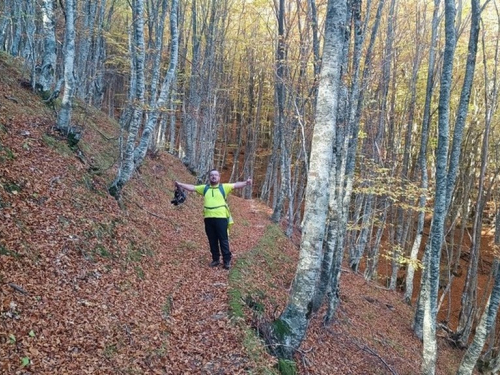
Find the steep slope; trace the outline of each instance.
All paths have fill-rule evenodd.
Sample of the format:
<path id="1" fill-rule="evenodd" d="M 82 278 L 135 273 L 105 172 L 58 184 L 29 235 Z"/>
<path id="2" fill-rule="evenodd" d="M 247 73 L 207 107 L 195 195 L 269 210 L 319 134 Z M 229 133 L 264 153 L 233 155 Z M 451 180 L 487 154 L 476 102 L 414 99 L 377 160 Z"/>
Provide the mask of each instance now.
<path id="1" fill-rule="evenodd" d="M 221 268 L 209 269 L 210 258 L 201 217 L 202 199 L 192 193 L 181 206 L 170 205 L 175 180 L 193 182 L 193 178 L 178 159 L 165 153 L 151 156 L 124 191 L 123 210 L 105 190 L 114 176 L 117 157 L 119 131 L 116 125 L 101 113 L 90 108 L 76 107 L 73 119 L 83 130 L 83 139 L 76 149 L 70 149 L 53 129 L 54 113 L 26 88 L 13 60 L 0 56 L 0 192 L 0 373 L 5 374 L 253 374 L 276 373 L 274 360 L 248 327 L 276 316 L 284 306 L 298 255 L 297 245 L 286 239 L 269 220 L 270 210 L 260 202 L 231 196 L 229 200 L 236 223 L 230 233 L 235 265 L 229 273 Z M 306 339 L 296 358 L 301 374 L 418 374 L 422 346 L 410 330 L 412 310 L 401 302 L 401 296 L 365 282 L 361 276 L 345 271 L 342 278 L 341 306 L 335 324 L 323 328 L 320 315 L 314 318 Z M 439 374 L 453 374 L 457 367 L 460 353 L 441 343 Z"/>

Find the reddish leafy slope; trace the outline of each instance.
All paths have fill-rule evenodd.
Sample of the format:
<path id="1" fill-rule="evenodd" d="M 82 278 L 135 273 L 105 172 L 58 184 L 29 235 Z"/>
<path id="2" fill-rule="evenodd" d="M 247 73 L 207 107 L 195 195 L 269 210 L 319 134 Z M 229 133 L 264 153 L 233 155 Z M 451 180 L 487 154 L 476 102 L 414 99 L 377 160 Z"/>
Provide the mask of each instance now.
<path id="1" fill-rule="evenodd" d="M 210 259 L 201 218 L 201 198 L 190 194 L 185 204 L 175 207 L 170 204 L 174 180 L 193 181 L 192 177 L 175 157 L 165 154 L 149 159 L 124 191 L 124 211 L 106 192 L 106 187 L 113 178 L 117 131 L 100 113 L 78 108 L 73 119 L 85 129 L 80 153 L 68 149 L 52 130 L 53 113 L 27 90 L 20 88 L 19 74 L 2 59 L 0 90 L 0 374 L 222 374 L 271 373 L 275 359 L 249 346 L 247 323 L 252 323 L 250 310 L 245 309 L 245 321 L 231 317 L 228 292 L 232 278 L 242 273 L 248 286 L 267 296 L 265 319 L 271 319 L 284 307 L 298 254 L 297 246 L 282 238 L 275 242 L 278 252 L 290 260 L 271 267 L 273 260 L 259 254 L 250 256 L 265 234 L 270 214 L 269 209 L 256 200 L 248 201 L 232 196 L 230 202 L 236 223 L 230 236 L 236 267 L 229 273 L 221 268 L 211 270 L 207 265 Z M 341 305 L 336 322 L 328 327 L 321 326 L 321 316 L 315 317 L 297 359 L 301 374 L 418 374 L 422 346 L 410 330 L 412 310 L 401 302 L 401 296 L 366 283 L 362 277 L 346 271 L 342 277 Z M 442 344 L 438 374 L 453 374 L 460 354 Z"/>

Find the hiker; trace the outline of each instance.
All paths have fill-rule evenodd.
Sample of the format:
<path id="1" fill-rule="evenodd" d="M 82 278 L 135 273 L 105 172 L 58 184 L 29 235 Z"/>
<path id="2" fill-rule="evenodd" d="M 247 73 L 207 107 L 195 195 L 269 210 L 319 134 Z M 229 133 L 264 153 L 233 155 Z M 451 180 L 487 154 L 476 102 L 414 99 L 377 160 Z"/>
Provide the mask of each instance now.
<path id="1" fill-rule="evenodd" d="M 220 263 L 220 253 L 222 253 L 223 265 L 223 269 L 230 269 L 231 255 L 228 236 L 228 226 L 230 219 L 229 208 L 226 201 L 226 197 L 234 189 L 240 189 L 253 184 L 251 179 L 234 183 L 228 183 L 220 184 L 220 174 L 215 168 L 209 172 L 209 184 L 203 185 L 197 185 L 187 184 L 176 181 L 175 186 L 204 196 L 204 217 L 205 229 L 208 239 L 212 256 L 212 261 L 209 267 L 217 267 Z"/>

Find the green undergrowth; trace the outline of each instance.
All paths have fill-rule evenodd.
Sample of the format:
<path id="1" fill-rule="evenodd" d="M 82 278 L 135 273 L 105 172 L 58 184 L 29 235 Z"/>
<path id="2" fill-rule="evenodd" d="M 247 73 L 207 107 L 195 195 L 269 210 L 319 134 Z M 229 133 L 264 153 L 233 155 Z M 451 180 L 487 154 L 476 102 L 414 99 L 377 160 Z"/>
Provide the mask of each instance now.
<path id="1" fill-rule="evenodd" d="M 43 142 L 49 147 L 58 153 L 63 156 L 71 156 L 75 153 L 74 152 L 69 146 L 66 142 L 61 142 L 61 140 L 57 139 L 50 135 L 46 134 L 45 133 L 42 137 Z"/>
<path id="2" fill-rule="evenodd" d="M 292 261 L 281 249 L 279 245 L 280 241 L 287 240 L 279 226 L 272 224 L 267 227 L 265 233 L 256 247 L 239 257 L 236 263 L 230 272 L 228 289 L 230 314 L 232 318 L 243 330 L 244 334 L 243 343 L 250 360 L 257 366 L 252 373 L 265 374 L 290 374 L 295 372 L 289 372 L 291 364 L 287 363 L 285 367 L 280 361 L 274 368 L 270 368 L 268 362 L 264 361 L 267 350 L 264 342 L 254 328 L 256 320 L 267 320 L 279 307 L 277 302 L 273 296 L 277 294 L 275 289 L 280 288 L 280 281 L 284 266 Z"/>
<path id="3" fill-rule="evenodd" d="M 116 134 L 109 136 L 102 131 L 97 129 L 97 125 L 90 121 L 88 125 L 96 135 L 91 142 L 87 142 L 85 138 L 80 141 L 78 145 L 84 156 L 90 165 L 89 171 L 93 174 L 109 177 L 113 175 L 113 166 L 117 163 L 119 156 L 119 143 L 118 139 L 119 125 L 114 123 L 108 125 L 110 129 L 109 132 L 115 132 Z"/>

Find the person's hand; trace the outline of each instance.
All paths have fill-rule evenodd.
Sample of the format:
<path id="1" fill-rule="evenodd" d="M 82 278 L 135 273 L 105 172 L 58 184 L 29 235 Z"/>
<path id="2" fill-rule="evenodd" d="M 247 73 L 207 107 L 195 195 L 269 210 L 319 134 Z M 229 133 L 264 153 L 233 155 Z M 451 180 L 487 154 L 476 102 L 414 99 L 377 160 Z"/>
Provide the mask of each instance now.
<path id="1" fill-rule="evenodd" d="M 246 180 L 246 185 L 248 186 L 252 184 L 252 178 L 251 180 L 250 178 Z"/>

